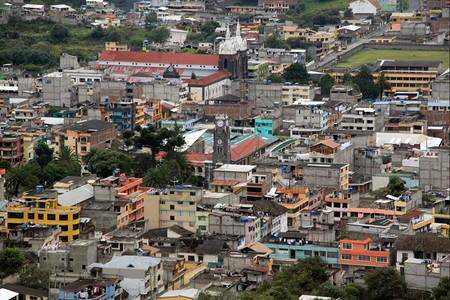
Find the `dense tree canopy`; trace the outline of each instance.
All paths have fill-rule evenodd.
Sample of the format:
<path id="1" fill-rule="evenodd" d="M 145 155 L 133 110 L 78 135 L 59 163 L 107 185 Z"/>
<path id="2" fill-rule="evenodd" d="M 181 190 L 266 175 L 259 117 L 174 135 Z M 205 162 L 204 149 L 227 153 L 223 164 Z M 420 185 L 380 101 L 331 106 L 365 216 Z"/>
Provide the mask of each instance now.
<path id="1" fill-rule="evenodd" d="M 373 75 L 372 75 L 370 70 L 367 66 L 363 65 L 359 70 L 357 75 L 353 78 L 353 82 L 357 84 L 363 96 L 363 98 L 368 99 L 376 99 L 378 95 L 379 91 L 379 90 L 374 81 Z"/>
<path id="2" fill-rule="evenodd" d="M 287 81 L 292 83 L 307 84 L 309 83 L 309 75 L 307 71 L 305 66 L 299 63 L 295 63 L 293 64 L 292 64 L 284 70 L 283 74 L 283 78 Z"/>
<path id="3" fill-rule="evenodd" d="M 433 295 L 436 300 L 446 300 L 450 299 L 450 277 L 446 276 L 441 278 L 438 285 L 432 289 Z"/>
<path id="4" fill-rule="evenodd" d="M 93 148 L 83 159 L 88 168 L 89 172 L 97 174 L 100 177 L 104 177 L 111 176 L 116 169 L 120 169 L 121 173 L 125 173 L 129 174 L 131 171 L 131 160 L 129 156 L 123 153 L 118 152 L 108 149 L 103 149 Z"/>
<path id="5" fill-rule="evenodd" d="M 27 266 L 27 267 L 24 271 L 20 273 L 19 281 L 18 282 L 20 285 L 35 289 L 44 290 L 49 290 L 50 277 L 51 271 L 39 267 L 35 264 L 32 264 Z"/>
<path id="6" fill-rule="evenodd" d="M 7 248 L 2 251 L 0 251 L 0 275 L 2 276 L 6 276 L 18 272 L 21 268 L 25 260 L 24 255 L 17 249 Z"/>
<path id="7" fill-rule="evenodd" d="M 52 41 L 58 43 L 65 43 L 67 40 L 69 36 L 69 32 L 67 27 L 63 25 L 59 24 L 54 24 L 56 25 L 53 25 L 50 31 L 50 36 Z"/>
<path id="8" fill-rule="evenodd" d="M 369 271 L 364 277 L 367 288 L 368 293 L 373 300 L 403 299 L 405 295 L 407 286 L 404 279 L 397 270 L 391 267 L 383 267 L 381 268 L 376 268 Z"/>
<path id="9" fill-rule="evenodd" d="M 331 87 L 336 84 L 335 80 L 331 75 L 327 74 L 326 74 L 322 76 L 320 80 L 319 85 L 321 89 L 321 94 L 330 94 Z"/>

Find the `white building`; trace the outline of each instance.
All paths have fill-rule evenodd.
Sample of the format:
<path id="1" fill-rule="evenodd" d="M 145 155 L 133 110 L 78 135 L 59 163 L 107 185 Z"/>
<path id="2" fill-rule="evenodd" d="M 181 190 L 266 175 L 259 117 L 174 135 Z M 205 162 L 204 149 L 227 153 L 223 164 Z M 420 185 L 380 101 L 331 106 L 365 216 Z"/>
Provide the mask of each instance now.
<path id="1" fill-rule="evenodd" d="M 88 266 L 88 270 L 91 272 L 98 272 L 99 276 L 101 273 L 104 278 L 121 276 L 124 279 L 120 282 L 120 286 L 128 292 L 130 299 L 134 299 L 139 296 L 142 298 L 148 298 L 153 294 L 159 292 L 159 290 L 163 285 L 163 271 L 161 259 L 159 258 L 143 256 L 126 256 L 113 256 L 111 260 L 107 264 L 95 263 Z"/>
<path id="2" fill-rule="evenodd" d="M 360 15 L 377 15 L 379 12 L 381 8 L 380 4 L 377 1 L 373 0 L 358 0 L 350 3 L 349 6 L 355 16 Z"/>

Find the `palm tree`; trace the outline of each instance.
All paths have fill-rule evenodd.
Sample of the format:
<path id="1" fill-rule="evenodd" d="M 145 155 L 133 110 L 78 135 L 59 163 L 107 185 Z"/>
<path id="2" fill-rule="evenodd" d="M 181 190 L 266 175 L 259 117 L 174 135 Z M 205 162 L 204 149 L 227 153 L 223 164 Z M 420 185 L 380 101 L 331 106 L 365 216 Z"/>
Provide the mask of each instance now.
<path id="1" fill-rule="evenodd" d="M 382 98 L 384 91 L 389 90 L 391 90 L 391 87 L 386 77 L 385 77 L 383 72 L 381 72 L 378 77 L 377 80 L 376 84 L 379 89 L 380 93 L 379 96 L 380 96 L 380 100 L 382 100 Z"/>
<path id="2" fill-rule="evenodd" d="M 57 156 L 57 163 L 62 167 L 66 168 L 69 173 L 69 175 L 76 176 L 80 176 L 81 174 L 81 163 L 80 159 L 77 154 L 76 154 L 72 148 L 65 146 L 60 150 L 60 151 Z"/>

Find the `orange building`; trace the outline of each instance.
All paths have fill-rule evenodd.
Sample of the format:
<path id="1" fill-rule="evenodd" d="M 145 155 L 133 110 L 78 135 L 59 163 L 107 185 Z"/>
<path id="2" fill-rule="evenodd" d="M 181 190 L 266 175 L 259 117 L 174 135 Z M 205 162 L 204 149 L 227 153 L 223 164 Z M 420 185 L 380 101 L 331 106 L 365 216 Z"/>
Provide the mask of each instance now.
<path id="1" fill-rule="evenodd" d="M 367 238 L 366 240 L 352 240 L 348 239 L 340 240 L 340 263 L 342 266 L 371 268 L 374 267 L 389 267 L 389 251 L 371 250 L 371 239 Z"/>
<path id="2" fill-rule="evenodd" d="M 280 200 L 279 204 L 288 209 L 287 213 L 288 219 L 288 229 L 297 229 L 297 220 L 301 212 L 301 211 L 309 209 L 309 189 L 277 189 L 277 193 L 284 193 Z"/>
<path id="3" fill-rule="evenodd" d="M 98 120 L 91 120 L 89 121 L 84 121 L 72 124 L 53 131 L 55 138 L 55 151 L 58 153 L 65 146 L 73 149 L 76 154 L 82 157 L 88 154 L 92 148 L 98 148 L 102 149 L 109 148 L 112 142 L 117 136 L 118 132 L 115 124 Z"/>
<path id="4" fill-rule="evenodd" d="M 117 217 L 117 221 L 118 227 L 128 225 L 132 222 L 144 219 L 144 196 L 148 188 L 142 187 L 140 186 L 143 182 L 142 178 L 126 177 L 125 173 L 121 173 L 119 177 L 108 177 L 104 179 L 99 182 L 103 185 L 114 185 L 115 189 L 114 188 L 115 198 L 118 199 L 124 199 L 128 200 L 128 204 L 122 208 Z"/>

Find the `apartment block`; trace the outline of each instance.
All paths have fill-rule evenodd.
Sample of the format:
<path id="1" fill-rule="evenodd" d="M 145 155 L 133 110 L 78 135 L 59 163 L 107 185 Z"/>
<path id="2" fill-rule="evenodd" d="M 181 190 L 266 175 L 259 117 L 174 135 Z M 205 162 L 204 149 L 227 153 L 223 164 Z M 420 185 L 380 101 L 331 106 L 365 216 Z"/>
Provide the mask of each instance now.
<path id="1" fill-rule="evenodd" d="M 315 96 L 317 91 L 315 86 L 313 85 L 301 85 L 292 83 L 286 83 L 282 88 L 282 105 L 291 105 L 298 100 L 302 99 L 307 100 L 313 100 Z"/>
<path id="2" fill-rule="evenodd" d="M 109 148 L 112 142 L 117 136 L 117 130 L 115 124 L 97 120 L 91 120 L 89 121 L 83 121 L 54 130 L 53 132 L 55 136 L 56 152 L 58 152 L 65 146 L 70 147 L 78 155 L 82 157 L 88 154 L 91 148 L 98 148 L 102 149 Z"/>
<path id="3" fill-rule="evenodd" d="M 0 134 L 0 159 L 6 160 L 12 164 L 10 165 L 17 165 L 23 163 L 24 155 L 24 145 L 23 136 L 15 134 Z"/>
<path id="4" fill-rule="evenodd" d="M 169 227 L 173 225 L 177 225 L 193 232 L 196 232 L 196 216 L 197 206 L 200 202 L 203 193 L 201 188 L 187 187 L 181 186 L 178 188 L 170 188 L 164 191 L 151 189 L 144 195 L 144 218 L 149 220 L 149 228 L 151 229 L 156 228 Z"/>
<path id="5" fill-rule="evenodd" d="M 60 235 L 60 240 L 63 244 L 78 239 L 80 232 L 80 208 L 72 206 L 62 206 L 58 205 L 56 191 L 43 191 L 43 186 L 38 186 L 37 190 L 33 190 L 24 194 L 20 200 L 8 206 L 8 213 L 7 218 L 8 230 L 27 223 L 32 222 L 37 224 L 60 227 L 62 231 Z"/>
<path id="6" fill-rule="evenodd" d="M 356 109 L 351 113 L 344 113 L 342 116 L 342 120 L 341 125 L 342 129 L 347 130 L 370 131 L 379 131 L 383 126 L 383 119 L 384 121 L 383 115 L 378 113 L 374 108 L 365 108 L 361 107 Z"/>
<path id="7" fill-rule="evenodd" d="M 351 272 L 357 269 L 365 269 L 373 267 L 388 267 L 390 262 L 389 255 L 389 249 L 385 248 L 384 247 L 384 251 L 374 250 L 379 249 L 378 245 L 374 245 L 371 238 L 368 238 L 364 240 L 358 240 L 346 239 L 340 240 L 340 263 L 343 268 Z"/>

